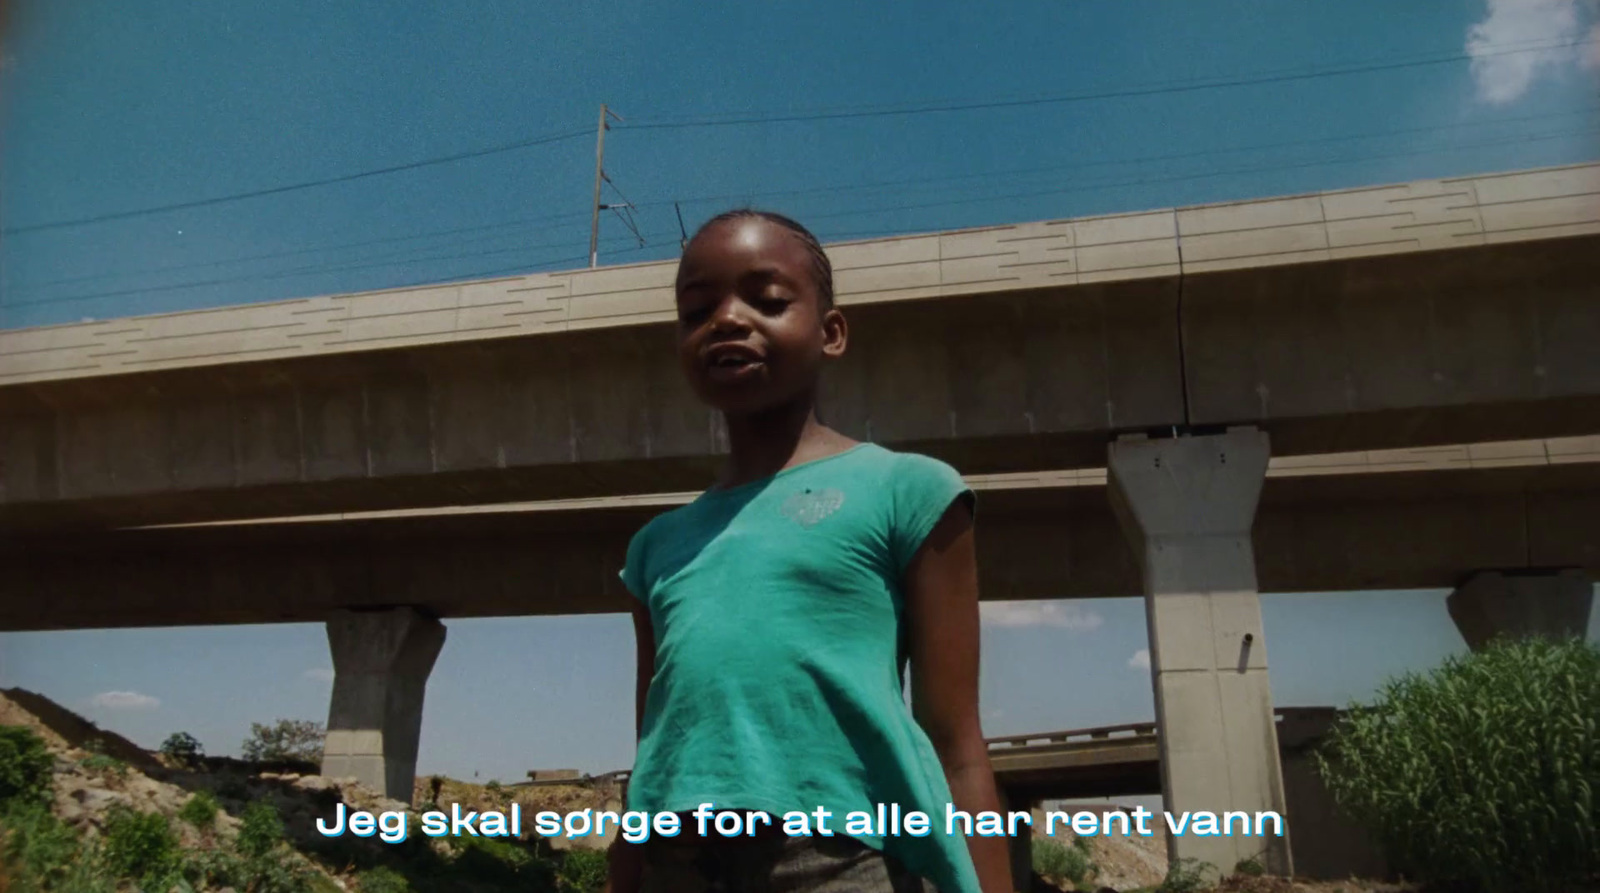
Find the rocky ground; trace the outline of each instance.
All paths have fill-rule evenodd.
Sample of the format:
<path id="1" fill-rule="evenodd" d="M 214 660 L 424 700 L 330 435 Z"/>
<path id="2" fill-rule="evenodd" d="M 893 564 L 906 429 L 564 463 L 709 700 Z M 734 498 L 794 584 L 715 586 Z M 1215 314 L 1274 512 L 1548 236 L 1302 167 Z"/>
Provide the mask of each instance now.
<path id="1" fill-rule="evenodd" d="M 590 893 L 603 877 L 602 840 L 544 841 L 429 839 L 415 832 L 403 845 L 347 836 L 331 840 L 316 832 L 315 820 L 330 817 L 341 800 L 351 809 L 414 812 L 460 804 L 464 811 L 508 810 L 513 803 L 521 804 L 526 833 L 530 814 L 541 810 L 622 809 L 621 792 L 613 783 L 525 786 L 478 785 L 445 778 L 418 777 L 413 800 L 417 807 L 382 798 L 351 779 L 333 779 L 314 774 L 309 766 L 258 766 L 219 757 L 184 766 L 151 753 L 31 692 L 0 689 L 0 726 L 27 726 L 42 738 L 54 760 L 52 814 L 87 842 L 104 835 L 108 816 L 119 807 L 166 816 L 183 849 L 191 854 L 232 848 L 248 805 L 269 802 L 281 818 L 287 845 L 279 853 L 302 874 L 301 886 L 238 890 L 231 893 L 416 893 L 524 890 Z M 1097 871 L 1078 889 L 1124 891 L 1157 889 L 1168 875 L 1165 837 L 1101 837 L 1088 841 L 1088 855 Z M 1214 890 L 1232 893 L 1399 893 L 1406 888 L 1352 881 L 1307 883 L 1276 878 L 1231 878 Z M 198 792 L 209 792 L 221 806 L 215 825 L 202 830 L 179 818 L 185 806 Z M 1034 890 L 1075 890 L 1070 880 L 1034 878 Z M 12 866 L 0 865 L 0 893 L 25 893 L 27 885 L 8 884 Z M 1053 842 L 1071 847 L 1071 832 L 1059 831 Z M 0 822 L 0 852 L 6 852 L 6 831 Z M 92 890 L 134 889 L 126 883 Z"/>

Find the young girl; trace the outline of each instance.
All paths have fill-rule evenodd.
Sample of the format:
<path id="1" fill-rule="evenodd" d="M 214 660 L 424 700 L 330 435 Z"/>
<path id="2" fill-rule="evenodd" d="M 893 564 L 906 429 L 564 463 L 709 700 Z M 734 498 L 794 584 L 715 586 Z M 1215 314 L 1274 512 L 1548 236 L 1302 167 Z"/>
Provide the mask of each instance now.
<path id="1" fill-rule="evenodd" d="M 947 804 L 971 814 L 1000 808 L 977 710 L 978 608 L 971 493 L 953 469 L 937 460 L 858 442 L 818 422 L 816 402 L 821 367 L 846 351 L 847 323 L 833 303 L 832 266 L 815 237 L 796 222 L 770 212 L 733 211 L 706 222 L 685 248 L 676 279 L 679 358 L 692 389 L 725 417 L 731 456 L 715 485 L 692 503 L 651 520 L 631 541 L 621 578 L 636 596 L 638 755 L 628 788 L 628 809 L 680 813 L 682 835 L 612 848 L 610 891 L 940 891 L 944 893 L 1012 893 L 1005 838 L 945 835 Z M 880 802 L 927 813 L 932 825 L 926 836 L 846 835 L 848 812 L 876 812 Z M 772 821 L 738 837 L 699 836 L 693 811 L 704 802 L 744 818 L 761 811 Z M 781 818 L 791 812 L 811 813 L 811 836 L 785 835 Z M 908 708 L 901 680 L 909 661 L 913 694 Z"/>

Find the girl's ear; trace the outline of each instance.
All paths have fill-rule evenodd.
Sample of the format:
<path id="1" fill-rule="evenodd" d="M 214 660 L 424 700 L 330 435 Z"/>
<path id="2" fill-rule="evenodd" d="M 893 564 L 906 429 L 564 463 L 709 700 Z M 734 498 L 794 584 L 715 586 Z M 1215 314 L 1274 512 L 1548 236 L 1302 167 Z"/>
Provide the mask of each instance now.
<path id="1" fill-rule="evenodd" d="M 848 338 L 848 327 L 844 316 L 840 310 L 835 307 L 829 309 L 824 315 L 822 322 L 824 336 L 823 345 L 823 354 L 825 358 L 836 359 L 844 354 L 847 346 Z"/>

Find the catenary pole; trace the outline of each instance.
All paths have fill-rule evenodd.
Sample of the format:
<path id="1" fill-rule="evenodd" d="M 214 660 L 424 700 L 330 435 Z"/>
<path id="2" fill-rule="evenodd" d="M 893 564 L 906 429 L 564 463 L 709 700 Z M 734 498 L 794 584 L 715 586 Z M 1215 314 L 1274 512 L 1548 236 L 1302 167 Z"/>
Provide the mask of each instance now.
<path id="1" fill-rule="evenodd" d="M 603 161 L 604 153 L 604 140 L 608 124 L 607 118 L 611 115 L 606 104 L 601 104 L 597 132 L 596 165 L 592 206 L 592 214 L 590 248 L 590 268 L 595 268 L 597 264 L 599 216 L 602 209 L 601 200 L 602 184 L 604 177 Z"/>

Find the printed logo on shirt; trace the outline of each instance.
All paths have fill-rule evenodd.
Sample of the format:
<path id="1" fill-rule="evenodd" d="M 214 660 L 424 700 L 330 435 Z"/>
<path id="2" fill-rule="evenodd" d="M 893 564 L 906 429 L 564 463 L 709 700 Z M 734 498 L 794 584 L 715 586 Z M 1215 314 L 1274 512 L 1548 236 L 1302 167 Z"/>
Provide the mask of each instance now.
<path id="1" fill-rule="evenodd" d="M 819 489 L 806 488 L 790 495 L 782 505 L 781 510 L 783 514 L 799 524 L 809 527 L 818 523 L 834 513 L 841 507 L 845 499 L 844 492 L 833 488 Z"/>

